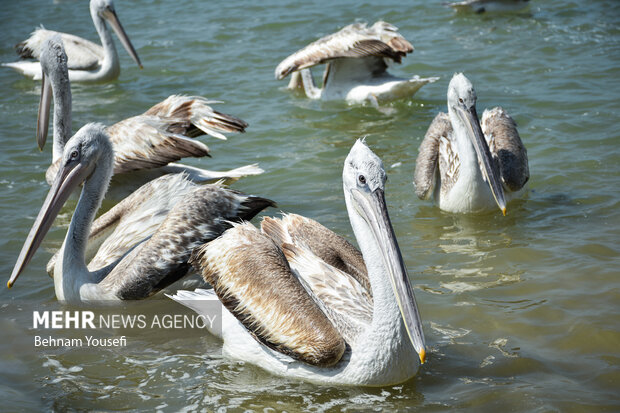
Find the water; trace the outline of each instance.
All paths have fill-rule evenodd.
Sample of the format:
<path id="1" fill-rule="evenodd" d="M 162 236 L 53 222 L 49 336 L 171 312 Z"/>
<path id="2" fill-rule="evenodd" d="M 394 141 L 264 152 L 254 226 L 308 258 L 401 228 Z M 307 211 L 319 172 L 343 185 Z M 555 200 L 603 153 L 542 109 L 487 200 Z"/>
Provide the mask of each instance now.
<path id="1" fill-rule="evenodd" d="M 204 1 L 117 1 L 116 9 L 145 66 L 140 71 L 118 43 L 123 72 L 114 84 L 73 86 L 74 130 L 91 120 L 109 124 L 142 111 L 173 93 L 197 94 L 224 101 L 217 109 L 240 116 L 251 124 L 246 135 L 232 135 L 227 142 L 207 140 L 214 158 L 186 162 L 219 170 L 258 162 L 268 173 L 239 181 L 234 188 L 275 199 L 280 209 L 312 217 L 338 232 L 352 237 L 341 192 L 341 165 L 355 138 L 366 134 L 368 143 L 383 160 L 389 176 L 386 198 L 422 314 L 430 355 L 417 376 L 404 384 L 373 389 L 312 385 L 270 375 L 259 369 L 220 357 L 219 341 L 198 331 L 141 330 L 128 332 L 128 346 L 120 349 L 35 349 L 31 310 L 66 308 L 56 302 L 52 285 L 44 270 L 51 253 L 61 245 L 71 211 L 68 207 L 13 290 L 0 289 L 0 393 L 8 410 L 123 409 L 193 410 L 222 408 L 260 410 L 443 410 L 460 407 L 473 410 L 578 411 L 618 410 L 620 374 L 619 276 L 620 226 L 620 143 L 617 126 L 620 103 L 620 4 L 615 1 L 533 1 L 527 13 L 502 15 L 455 14 L 439 2 L 322 2 L 318 4 L 291 2 L 228 2 L 215 7 Z M 514 116 L 529 154 L 531 175 L 528 197 L 509 205 L 507 218 L 498 213 L 475 216 L 450 215 L 416 198 L 411 184 L 417 149 L 427 127 L 437 111 L 444 110 L 447 84 L 454 71 L 464 71 L 478 89 L 478 108 L 501 105 Z M 396 25 L 417 50 L 392 72 L 403 75 L 441 76 L 441 80 L 420 90 L 414 99 L 391 104 L 389 116 L 369 107 L 309 101 L 283 90 L 285 83 L 273 80 L 273 69 L 282 58 L 313 40 L 357 19 L 373 22 L 379 17 Z M 39 84 L 3 68 L 0 72 L 0 215 L 4 224 L 0 247 L 1 272 L 6 280 L 48 188 L 42 177 L 51 157 L 51 145 L 39 154 L 34 137 Z M 0 62 L 14 61 L 13 46 L 39 24 L 96 40 L 85 2 L 50 2 L 27 0 L 2 4 Z M 167 311 L 189 314 L 167 299 L 126 310 L 152 313 Z M 63 329 L 50 335 L 83 334 Z"/>

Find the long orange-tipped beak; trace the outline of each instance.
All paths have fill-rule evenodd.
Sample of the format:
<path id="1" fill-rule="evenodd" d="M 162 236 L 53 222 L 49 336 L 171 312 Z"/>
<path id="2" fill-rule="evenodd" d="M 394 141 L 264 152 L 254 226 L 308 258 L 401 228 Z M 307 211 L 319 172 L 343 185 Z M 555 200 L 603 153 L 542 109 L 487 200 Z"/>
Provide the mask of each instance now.
<path id="1" fill-rule="evenodd" d="M 493 166 L 493 160 L 488 145 L 481 129 L 475 106 L 468 108 L 458 106 L 456 112 L 466 126 L 468 134 L 477 154 L 479 161 L 482 166 L 482 173 L 491 190 L 493 196 L 504 216 L 506 213 L 506 203 L 501 179 L 497 170 Z"/>
<path id="2" fill-rule="evenodd" d="M 388 213 L 383 190 L 379 189 L 367 193 L 354 189 L 351 193 L 351 199 L 360 215 L 368 224 L 381 253 L 382 260 L 387 270 L 396 300 L 408 335 L 414 348 L 419 356 L 420 362 L 424 363 L 426 354 L 424 337 L 421 320 L 413 291 L 402 256 Z"/>

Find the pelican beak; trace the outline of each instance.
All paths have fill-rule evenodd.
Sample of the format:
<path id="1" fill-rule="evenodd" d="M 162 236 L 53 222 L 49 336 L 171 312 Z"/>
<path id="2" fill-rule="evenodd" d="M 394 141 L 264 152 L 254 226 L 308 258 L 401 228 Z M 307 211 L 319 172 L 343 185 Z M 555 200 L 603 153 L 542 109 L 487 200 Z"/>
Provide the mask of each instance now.
<path id="1" fill-rule="evenodd" d="M 480 162 L 482 165 L 482 172 L 485 179 L 489 185 L 493 196 L 504 216 L 506 215 L 506 203 L 502 183 L 497 169 L 493 167 L 491 154 L 487 143 L 482 131 L 475 107 L 465 108 L 458 106 L 456 111 L 467 130 Z"/>
<path id="2" fill-rule="evenodd" d="M 420 359 L 420 363 L 424 364 L 426 358 L 425 343 L 420 316 L 413 291 L 388 213 L 383 190 L 379 189 L 367 193 L 354 189 L 352 193 L 353 203 L 362 217 L 368 224 L 379 248 L 383 262 L 388 272 L 395 296 L 409 337 Z"/>
<path id="3" fill-rule="evenodd" d="M 8 288 L 11 288 L 20 274 L 26 267 L 34 255 L 58 214 L 73 190 L 83 182 L 91 172 L 92 168 L 76 160 L 65 163 L 59 170 L 50 190 L 38 215 L 29 233 L 20 253 L 9 280 L 7 284 Z"/>
<path id="4" fill-rule="evenodd" d="M 50 81 L 47 75 L 43 72 L 42 77 L 42 82 L 40 102 L 38 111 L 36 136 L 38 148 L 42 151 L 44 147 L 48 133 L 49 121 L 49 115 L 52 96 L 52 89 Z"/>
<path id="5" fill-rule="evenodd" d="M 126 50 L 131 57 L 142 70 L 143 67 L 140 60 L 133 46 L 119 20 L 116 13 L 113 9 L 108 9 L 105 13 L 105 17 L 108 21 L 120 40 Z"/>

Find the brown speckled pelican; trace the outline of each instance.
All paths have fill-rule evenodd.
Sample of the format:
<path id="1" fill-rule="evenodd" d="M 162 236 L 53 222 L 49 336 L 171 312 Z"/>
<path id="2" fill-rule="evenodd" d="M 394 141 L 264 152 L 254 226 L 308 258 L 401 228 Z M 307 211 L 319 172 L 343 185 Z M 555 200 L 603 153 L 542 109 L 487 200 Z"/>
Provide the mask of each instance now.
<path id="1" fill-rule="evenodd" d="M 410 97 L 426 84 L 436 81 L 438 77 L 424 78 L 416 76 L 409 79 L 397 78 L 387 72 L 388 65 L 392 62 L 400 63 L 402 58 L 415 50 L 409 41 L 398 33 L 398 29 L 389 23 L 379 21 L 369 27 L 364 23 L 357 23 L 349 25 L 337 32 L 322 38 L 289 56 L 278 65 L 275 71 L 276 79 L 281 79 L 292 73 L 294 74 L 288 87 L 292 89 L 302 85 L 308 98 L 328 100 L 343 99 L 353 103 L 361 103 L 368 101 L 376 105 L 381 101 Z M 322 63 L 327 63 L 323 78 L 323 89 L 316 88 L 309 68 Z"/>
<path id="2" fill-rule="evenodd" d="M 465 0 L 460 2 L 444 3 L 448 6 L 453 8 L 458 11 L 472 11 L 477 13 L 492 12 L 505 12 L 518 11 L 526 8 L 529 4 L 529 0 Z"/>
<path id="3" fill-rule="evenodd" d="M 90 0 L 90 11 L 93 22 L 101 40 L 102 46 L 74 35 L 47 30 L 42 27 L 35 30 L 30 37 L 16 46 L 18 54 L 23 58 L 33 58 L 39 60 L 47 39 L 55 35 L 61 36 L 66 48 L 68 57 L 69 79 L 76 82 L 101 82 L 110 81 L 118 78 L 120 71 L 119 58 L 110 33 L 106 25 L 106 20 L 116 33 L 124 47 L 135 62 L 142 68 L 140 60 L 132 44 L 119 21 L 112 0 Z M 38 62 L 28 61 L 20 61 L 2 65 L 12 68 L 26 76 L 31 77 L 36 80 L 42 77 L 41 68 Z"/>
<path id="4" fill-rule="evenodd" d="M 64 241 L 55 261 L 54 276 L 55 293 L 59 300 L 73 303 L 106 300 L 140 299 L 149 297 L 184 276 L 190 268 L 188 260 L 194 247 L 202 245 L 222 233 L 232 222 L 250 219 L 264 208 L 275 205 L 271 200 L 247 195 L 215 185 L 196 185 L 181 174 L 164 176 L 140 188 L 123 203 L 102 216 L 95 227 L 96 235 L 90 239 L 100 240 L 109 234 L 88 266 L 86 262 L 87 242 L 95 215 L 100 206 L 112 175 L 114 160 L 112 144 L 103 126 L 99 124 L 86 124 L 67 142 L 55 180 L 19 255 L 8 284 L 10 288 L 32 258 L 55 218 L 73 190 L 83 183 L 83 188 Z"/>
<path id="5" fill-rule="evenodd" d="M 192 138 L 205 134 L 225 140 L 224 132 L 244 132 L 247 125 L 243 120 L 214 110 L 208 105 L 213 102 L 201 97 L 193 97 L 173 95 L 155 105 L 143 114 L 126 119 L 106 128 L 115 148 L 115 175 L 130 173 L 129 181 L 138 181 L 138 185 L 165 173 L 185 172 L 193 180 L 201 182 L 223 179 L 237 179 L 243 176 L 260 174 L 264 171 L 256 165 L 249 165 L 227 171 L 211 171 L 189 166 L 172 163 L 185 157 L 201 157 L 210 155 L 208 146 Z M 37 143 L 40 149 L 44 147 L 48 131 L 50 105 L 53 94 L 54 105 L 53 136 L 54 134 L 52 165 L 47 169 L 46 181 L 51 184 L 58 169 L 65 143 L 71 135 L 71 92 L 67 66 L 67 57 L 64 51 L 63 43 L 59 36 L 52 36 L 46 41 L 41 54 L 41 63 L 43 79 L 37 126 Z M 128 177 L 121 177 L 114 182 L 126 181 Z"/>
<path id="6" fill-rule="evenodd" d="M 386 176 L 381 160 L 359 139 L 352 148 L 344 163 L 343 186 L 350 222 L 360 247 L 361 253 L 342 238 L 314 221 L 295 215 L 286 215 L 281 220 L 265 218 L 262 223 L 262 232 L 249 223 L 236 224 L 217 239 L 194 251 L 191 262 L 212 286 L 213 290 L 180 291 L 172 298 L 200 313 L 205 300 L 220 300 L 225 306 L 220 334 L 225 354 L 257 365 L 276 374 L 317 382 L 358 385 L 387 385 L 401 382 L 413 376 L 425 358 L 425 345 L 422 327 L 414 295 L 390 220 L 385 202 L 384 191 Z"/>
<path id="7" fill-rule="evenodd" d="M 430 125 L 419 150 L 415 168 L 414 183 L 417 196 L 421 199 L 428 199 L 432 197 L 442 210 L 461 213 L 489 211 L 498 206 L 504 215 L 506 214 L 506 202 L 521 194 L 529 177 L 527 152 L 516 129 L 516 123 L 501 107 L 485 110 L 480 123 L 476 110 L 476 94 L 472 84 L 462 73 L 456 73 L 449 84 L 447 96 L 448 114 L 439 113 Z"/>

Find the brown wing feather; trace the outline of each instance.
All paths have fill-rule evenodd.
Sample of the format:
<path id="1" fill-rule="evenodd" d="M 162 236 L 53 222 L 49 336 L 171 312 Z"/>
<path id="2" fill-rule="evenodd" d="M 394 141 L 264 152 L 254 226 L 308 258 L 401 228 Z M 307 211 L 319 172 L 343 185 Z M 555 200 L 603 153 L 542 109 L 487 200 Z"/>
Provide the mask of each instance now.
<path id="1" fill-rule="evenodd" d="M 199 96 L 192 96 L 172 95 L 163 101 L 155 105 L 145 112 L 145 115 L 156 116 L 163 118 L 170 119 L 170 124 L 167 129 L 168 132 L 179 134 L 193 138 L 205 134 L 212 135 L 219 138 L 223 137 L 220 133 L 229 132 L 239 132 L 243 133 L 248 126 L 248 123 L 237 117 L 217 111 L 211 108 L 210 104 L 219 102 L 209 100 Z"/>
<path id="2" fill-rule="evenodd" d="M 517 191 L 523 187 L 529 179 L 529 168 L 527 155 L 527 151 L 523 144 L 519 135 L 515 121 L 499 106 L 490 110 L 485 110 L 482 117 L 481 126 L 490 148 L 491 152 L 498 163 L 502 179 L 505 186 L 512 191 Z"/>
<path id="3" fill-rule="evenodd" d="M 289 265 L 280 249 L 273 241 L 249 223 L 234 226 L 217 239 L 196 250 L 192 257 L 191 262 L 194 266 L 213 287 L 219 299 L 226 307 L 248 330 L 260 343 L 300 361 L 318 366 L 329 366 L 338 362 L 344 353 L 345 345 L 343 338 L 304 288 L 300 282 L 291 272 Z"/>
<path id="4" fill-rule="evenodd" d="M 358 339 L 365 329 L 372 324 L 373 306 L 373 300 L 368 291 L 357 282 L 351 275 L 328 264 L 318 257 L 304 244 L 295 245 L 283 243 L 282 250 L 294 274 L 303 282 L 304 286 L 345 340 L 350 345 L 358 343 Z"/>
<path id="5" fill-rule="evenodd" d="M 372 293 L 365 263 L 361 252 L 345 239 L 314 220 L 294 214 L 285 214 L 281 220 L 268 217 L 264 217 L 261 223 L 261 230 L 270 237 L 281 247 L 286 243 L 297 245 L 302 244 L 306 247 L 315 255 L 330 265 L 352 276 L 372 297 Z"/>
<path id="6" fill-rule="evenodd" d="M 282 79 L 293 71 L 299 70 L 323 63 L 333 59 L 344 58 L 353 58 L 371 56 L 389 58 L 400 63 L 402 57 L 413 51 L 413 46 L 397 32 L 397 28 L 383 21 L 379 21 L 369 28 L 364 23 L 357 23 L 347 26 L 335 33 L 324 37 L 314 42 L 284 59 L 278 66 L 275 73 L 277 79 Z"/>
<path id="7" fill-rule="evenodd" d="M 190 268 L 189 259 L 193 249 L 221 235 L 234 222 L 249 219 L 266 207 L 276 205 L 273 201 L 263 198 L 249 196 L 215 185 L 204 185 L 196 188 L 175 205 L 157 230 L 150 238 L 136 247 L 101 281 L 100 286 L 105 290 L 112 291 L 121 299 L 140 299 L 148 297 L 183 277 Z"/>
<path id="8" fill-rule="evenodd" d="M 206 145 L 191 138 L 206 134 L 225 140 L 224 132 L 244 132 L 248 124 L 239 118 L 213 110 L 209 105 L 216 102 L 197 96 L 172 95 L 150 108 L 144 114 L 128 118 L 108 127 L 107 131 L 111 138 L 115 151 L 115 163 L 114 174 L 126 173 L 137 170 L 157 168 L 187 157 L 198 157 L 209 156 L 209 150 Z M 46 174 L 46 180 L 51 183 L 59 167 L 58 162 L 50 166 Z"/>
<path id="9" fill-rule="evenodd" d="M 197 186 L 183 174 L 167 174 L 154 179 L 143 185 L 126 197 L 100 216 L 93 222 L 87 243 L 86 260 L 91 271 L 100 269 L 116 261 L 125 255 L 136 244 L 151 236 L 161 224 L 170 210 L 188 193 Z M 48 274 L 53 277 L 53 270 L 58 253 L 57 251 L 47 264 Z"/>
<path id="10" fill-rule="evenodd" d="M 452 131 L 452 127 L 447 113 L 438 113 L 429 127 L 420 146 L 414 174 L 414 183 L 416 194 L 420 199 L 428 200 L 432 196 L 436 182 L 438 170 L 439 147 L 441 137 L 447 137 Z"/>
<path id="11" fill-rule="evenodd" d="M 135 170 L 156 168 L 181 159 L 185 157 L 201 157 L 210 155 L 208 147 L 201 142 L 176 134 L 166 131 L 169 121 L 155 116 L 140 115 L 126 119 L 107 128 L 107 132 L 110 136 L 115 149 L 115 159 L 114 174 L 130 172 Z"/>
<path id="12" fill-rule="evenodd" d="M 106 129 L 113 143 L 115 156 L 114 167 L 114 175 L 139 170 L 157 168 L 179 160 L 186 157 L 198 157 L 209 156 L 209 148 L 204 144 L 198 141 L 166 131 L 167 121 L 157 117 L 140 115 L 129 118 L 110 126 Z M 51 184 L 58 170 L 61 159 L 59 159 L 50 165 L 46 172 L 46 181 Z"/>

